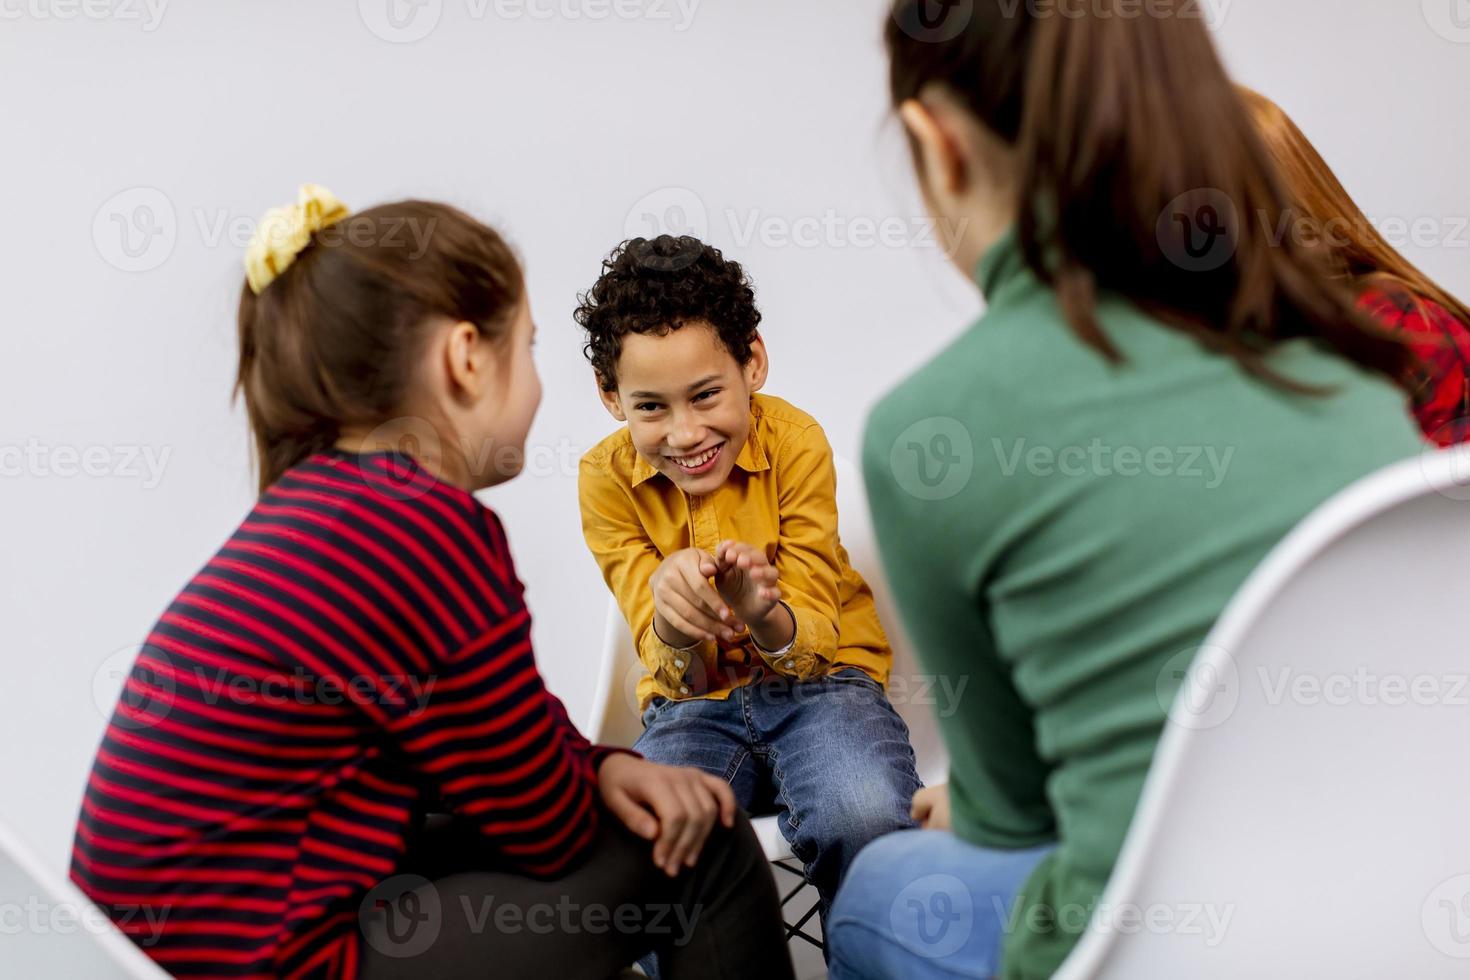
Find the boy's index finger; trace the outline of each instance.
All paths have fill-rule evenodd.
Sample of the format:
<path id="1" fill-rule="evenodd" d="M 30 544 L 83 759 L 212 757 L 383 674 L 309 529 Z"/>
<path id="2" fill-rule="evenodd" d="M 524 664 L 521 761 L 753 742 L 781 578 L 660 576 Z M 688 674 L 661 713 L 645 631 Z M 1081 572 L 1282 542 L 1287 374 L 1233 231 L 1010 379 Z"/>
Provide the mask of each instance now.
<path id="1" fill-rule="evenodd" d="M 692 598 L 701 605 L 706 607 L 707 612 L 718 620 L 725 621 L 728 613 L 724 603 L 718 593 L 711 585 L 707 578 L 702 576 L 694 576 L 684 581 L 686 585 L 692 594 Z"/>

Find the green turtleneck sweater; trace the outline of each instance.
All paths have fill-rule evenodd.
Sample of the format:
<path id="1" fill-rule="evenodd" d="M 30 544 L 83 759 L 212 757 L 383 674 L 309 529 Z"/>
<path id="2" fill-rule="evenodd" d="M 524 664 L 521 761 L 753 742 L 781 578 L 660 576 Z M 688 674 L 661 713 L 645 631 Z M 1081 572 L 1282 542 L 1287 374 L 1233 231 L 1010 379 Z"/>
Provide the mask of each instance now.
<path id="1" fill-rule="evenodd" d="M 1101 296 L 1096 318 L 1125 359 L 1112 366 L 1070 332 L 1053 293 L 1025 267 L 1012 231 L 988 251 L 976 269 L 987 312 L 935 358 L 882 399 L 867 422 L 863 467 L 884 564 L 923 667 L 966 693 L 942 724 L 951 759 L 953 832 L 977 846 L 1009 849 L 1059 842 L 1023 888 L 1002 955 L 1004 978 L 1047 978 L 1072 949 L 1112 870 L 1189 651 L 1199 646 L 1228 600 L 1266 553 L 1316 505 L 1361 476 L 1421 449 L 1400 391 L 1308 341 L 1289 341 L 1272 354 L 1272 366 L 1294 379 L 1335 389 L 1324 398 L 1289 394 L 1248 377 L 1233 360 L 1207 351 L 1116 296 Z"/>

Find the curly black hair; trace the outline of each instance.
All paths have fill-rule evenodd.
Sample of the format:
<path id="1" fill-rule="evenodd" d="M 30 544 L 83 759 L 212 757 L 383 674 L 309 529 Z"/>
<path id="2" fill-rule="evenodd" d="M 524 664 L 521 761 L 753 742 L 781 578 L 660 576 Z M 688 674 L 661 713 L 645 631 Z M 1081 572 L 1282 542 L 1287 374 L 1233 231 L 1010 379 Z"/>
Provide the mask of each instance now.
<path id="1" fill-rule="evenodd" d="M 720 250 L 689 236 L 662 235 L 653 239 L 635 238 L 618 245 L 603 262 L 602 273 L 589 292 L 579 295 L 574 319 L 588 334 L 583 350 L 604 390 L 616 391 L 616 367 L 622 348 L 622 338 L 631 333 L 664 335 L 691 322 L 706 322 L 713 326 L 721 342 L 742 366 L 749 362 L 761 315 L 755 304 L 755 292 L 739 262 L 725 259 Z"/>

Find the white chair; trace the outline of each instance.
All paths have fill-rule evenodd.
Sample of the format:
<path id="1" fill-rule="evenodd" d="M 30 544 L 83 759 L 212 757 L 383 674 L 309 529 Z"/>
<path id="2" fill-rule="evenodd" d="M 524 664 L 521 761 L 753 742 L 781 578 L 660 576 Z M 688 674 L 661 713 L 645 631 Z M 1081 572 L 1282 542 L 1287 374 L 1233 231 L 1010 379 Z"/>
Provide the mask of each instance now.
<path id="1" fill-rule="evenodd" d="M 1057 980 L 1276 977 L 1403 977 L 1418 980 L 1470 977 L 1470 785 L 1465 771 L 1470 721 L 1470 450 L 1426 454 L 1369 476 L 1328 501 L 1290 534 L 1249 577 L 1222 615 L 1184 677 L 1117 864 L 1088 930 L 1057 974 Z"/>
<path id="2" fill-rule="evenodd" d="M 22 978 L 85 978 L 89 980 L 168 980 L 168 975 L 137 947 L 74 885 L 47 869 L 18 839 L 8 827 L 0 825 L 0 927 L 0 976 Z"/>
<path id="3" fill-rule="evenodd" d="M 881 621 L 893 649 L 892 678 L 905 681 L 903 689 L 891 682 L 890 696 L 895 709 L 909 727 L 919 776 L 927 786 L 947 779 L 948 760 L 934 715 L 934 696 L 920 681 L 922 673 L 903 630 L 880 563 L 861 475 L 853 464 L 839 457 L 835 458 L 840 539 L 852 565 L 872 589 Z M 615 601 L 609 606 L 598 685 L 589 733 L 595 743 L 631 746 L 642 730 L 636 695 L 636 684 L 646 671 L 638 659 L 631 632 Z M 797 865 L 773 815 L 754 818 L 753 826 L 770 862 L 801 879 L 802 869 Z M 802 930 L 817 908 L 815 903 L 795 921 L 788 921 L 788 939 L 801 938 L 818 946 L 821 942 Z M 783 897 L 784 908 L 804 889 L 800 884 Z"/>

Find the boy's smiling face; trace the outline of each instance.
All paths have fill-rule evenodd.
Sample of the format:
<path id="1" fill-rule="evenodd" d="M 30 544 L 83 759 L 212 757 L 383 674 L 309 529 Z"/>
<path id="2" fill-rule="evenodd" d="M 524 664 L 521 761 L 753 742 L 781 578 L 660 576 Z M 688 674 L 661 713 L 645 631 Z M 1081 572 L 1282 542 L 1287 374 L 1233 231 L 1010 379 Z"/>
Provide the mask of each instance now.
<path id="1" fill-rule="evenodd" d="M 751 345 L 751 359 L 742 366 L 723 344 L 711 324 L 693 320 L 663 335 L 631 333 L 623 336 L 617 366 L 617 391 L 598 390 L 606 407 L 616 420 L 627 421 L 634 446 L 642 457 L 689 495 L 709 494 L 725 483 L 750 432 L 750 396 L 764 385 L 768 367 L 765 348 L 758 336 Z"/>

